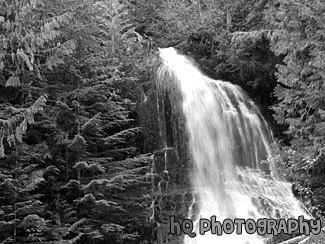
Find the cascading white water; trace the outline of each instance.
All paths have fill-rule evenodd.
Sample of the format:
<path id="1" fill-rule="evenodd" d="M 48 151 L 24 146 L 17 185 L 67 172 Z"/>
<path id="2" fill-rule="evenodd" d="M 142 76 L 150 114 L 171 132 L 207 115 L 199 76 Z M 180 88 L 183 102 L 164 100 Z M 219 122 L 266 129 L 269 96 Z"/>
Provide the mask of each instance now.
<path id="1" fill-rule="evenodd" d="M 250 218 L 254 219 L 271 217 L 276 218 L 296 218 L 304 213 L 299 206 L 298 202 L 292 195 L 290 185 L 280 181 L 273 175 L 269 165 L 261 163 L 271 154 L 270 146 L 272 136 L 267 124 L 252 101 L 244 94 L 240 88 L 230 83 L 211 79 L 203 75 L 192 63 L 187 57 L 178 54 L 173 48 L 159 49 L 163 64 L 158 71 L 158 75 L 162 76 L 167 74 L 175 80 L 182 94 L 183 106 L 183 112 L 185 116 L 189 138 L 189 146 L 194 166 L 193 174 L 191 175 L 193 190 L 198 197 L 197 202 L 193 203 L 189 210 L 189 216 L 195 223 L 194 231 L 198 233 L 198 218 L 209 218 L 213 215 L 217 216 L 217 220 L 222 222 L 225 218 Z M 264 243 L 264 239 L 256 234 L 247 234 L 244 229 L 241 235 L 235 234 L 218 236 L 208 233 L 191 238 L 185 235 L 184 243 L 188 244 L 192 243 L 199 244 L 232 243 L 237 244 L 252 243 Z"/>

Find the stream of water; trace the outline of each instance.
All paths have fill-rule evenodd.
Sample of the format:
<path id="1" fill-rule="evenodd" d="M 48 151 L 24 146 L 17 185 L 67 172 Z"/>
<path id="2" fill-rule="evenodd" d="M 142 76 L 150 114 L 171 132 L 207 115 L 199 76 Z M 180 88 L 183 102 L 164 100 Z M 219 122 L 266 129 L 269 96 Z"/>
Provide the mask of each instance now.
<path id="1" fill-rule="evenodd" d="M 189 139 L 188 143 L 194 166 L 191 176 L 193 191 L 198 196 L 197 201 L 193 203 L 189 210 L 188 218 L 192 219 L 194 223 L 194 231 L 198 233 L 199 218 L 208 218 L 215 215 L 219 221 L 229 218 L 257 219 L 262 218 L 296 218 L 301 215 L 306 215 L 291 192 L 291 184 L 279 181 L 273 173 L 272 165 L 262 162 L 271 155 L 272 134 L 266 122 L 255 105 L 239 87 L 227 82 L 211 79 L 201 73 L 187 57 L 179 54 L 172 48 L 159 49 L 163 65 L 158 76 L 166 72 L 176 81 L 182 95 L 183 107 Z M 219 236 L 208 232 L 203 235 L 198 235 L 194 238 L 185 235 L 184 244 L 226 244 L 230 243 L 243 244 L 256 244 L 265 243 L 266 238 L 255 234 L 247 234 L 244 229 L 243 234 L 226 234 Z"/>

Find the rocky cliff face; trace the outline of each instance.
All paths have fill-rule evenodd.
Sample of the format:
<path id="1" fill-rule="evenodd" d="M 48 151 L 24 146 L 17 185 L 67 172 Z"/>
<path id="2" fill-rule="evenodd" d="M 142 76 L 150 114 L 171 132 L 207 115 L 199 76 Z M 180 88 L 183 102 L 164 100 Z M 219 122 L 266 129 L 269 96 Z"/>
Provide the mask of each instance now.
<path id="1" fill-rule="evenodd" d="M 153 198 L 151 208 L 151 219 L 156 225 L 153 238 L 155 243 L 181 243 L 183 236 L 170 235 L 170 217 L 174 216 L 176 221 L 181 221 L 188 217 L 188 210 L 193 202 L 193 198 L 190 187 L 190 181 L 189 172 L 192 166 L 188 149 L 187 140 L 187 136 L 184 117 L 182 113 L 182 102 L 181 95 L 178 91 L 176 84 L 170 83 L 166 80 L 165 84 L 156 84 L 157 76 L 153 82 L 151 87 L 141 105 L 140 112 L 141 123 L 143 127 L 144 138 L 146 143 L 145 147 L 154 152 L 151 165 Z"/>

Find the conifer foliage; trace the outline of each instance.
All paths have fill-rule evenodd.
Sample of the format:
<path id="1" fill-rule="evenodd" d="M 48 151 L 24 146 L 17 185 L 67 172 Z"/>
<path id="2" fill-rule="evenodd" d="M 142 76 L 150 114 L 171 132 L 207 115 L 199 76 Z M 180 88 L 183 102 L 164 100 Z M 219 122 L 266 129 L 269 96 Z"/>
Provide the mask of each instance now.
<path id="1" fill-rule="evenodd" d="M 0 243 L 137 243 L 141 239 L 150 238 L 147 211 L 150 185 L 146 177 L 148 162 L 148 155 L 141 151 L 141 129 L 131 113 L 136 101 L 129 100 L 127 94 L 121 94 L 120 88 L 137 79 L 124 72 L 128 64 L 125 60 L 126 53 L 137 59 L 142 50 L 141 37 L 130 24 L 127 14 L 127 6 L 119 1 L 55 1 L 39 0 L 17 1 L 0 1 L 0 115 Z"/>
<path id="2" fill-rule="evenodd" d="M 325 4 L 323 1 L 297 1 L 285 0 L 274 4 L 267 14 L 271 25 L 275 30 L 271 44 L 271 49 L 275 54 L 284 56 L 283 63 L 277 66 L 277 75 L 278 84 L 274 91 L 278 101 L 272 108 L 275 113 L 275 118 L 278 122 L 288 126 L 286 133 L 289 136 L 291 144 L 286 153 L 287 163 L 295 174 L 291 177 L 295 180 L 297 191 L 308 199 L 308 203 L 314 206 L 314 212 L 318 209 L 319 213 L 325 212 L 324 200 L 324 158 L 325 126 L 324 122 L 325 114 L 324 84 L 325 72 L 325 47 L 324 43 L 325 33 L 325 16 L 324 18 Z"/>

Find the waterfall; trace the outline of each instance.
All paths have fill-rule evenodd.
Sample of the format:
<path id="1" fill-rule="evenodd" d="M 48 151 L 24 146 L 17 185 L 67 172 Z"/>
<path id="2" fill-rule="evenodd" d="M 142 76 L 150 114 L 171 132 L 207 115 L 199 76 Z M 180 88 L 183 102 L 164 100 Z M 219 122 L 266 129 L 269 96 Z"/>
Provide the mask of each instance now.
<path id="1" fill-rule="evenodd" d="M 168 82 L 176 82 L 182 98 L 182 110 L 185 117 L 188 136 L 188 145 L 193 163 L 193 169 L 190 176 L 192 183 L 192 191 L 197 197 L 189 209 L 188 218 L 194 222 L 194 231 L 199 234 L 198 223 L 200 218 L 210 219 L 214 214 L 220 222 L 227 218 L 255 219 L 264 218 L 296 218 L 301 215 L 306 215 L 291 192 L 290 184 L 277 179 L 271 165 L 264 162 L 271 154 L 272 133 L 256 106 L 239 87 L 228 82 L 210 79 L 201 73 L 197 67 L 186 57 L 177 53 L 173 48 L 159 49 L 162 65 L 157 72 L 159 77 L 169 77 Z M 197 235 L 194 239 L 186 235 L 184 239 L 185 244 L 193 243 L 198 244 L 232 243 L 241 244 L 265 243 L 267 237 L 245 233 L 245 228 L 240 236 L 235 233 L 229 235 L 225 234 L 219 236 L 208 232 L 203 235 Z"/>

